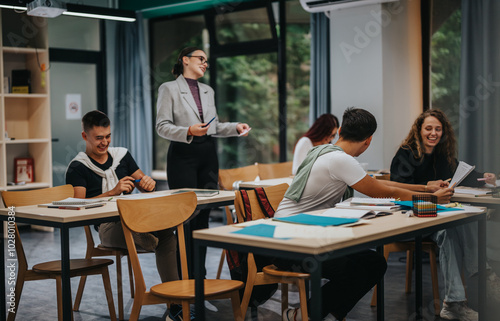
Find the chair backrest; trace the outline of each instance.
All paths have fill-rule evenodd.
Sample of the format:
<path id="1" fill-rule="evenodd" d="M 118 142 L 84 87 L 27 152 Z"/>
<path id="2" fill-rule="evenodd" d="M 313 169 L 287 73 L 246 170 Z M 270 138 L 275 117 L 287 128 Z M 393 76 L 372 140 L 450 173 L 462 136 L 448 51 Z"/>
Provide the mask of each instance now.
<path id="1" fill-rule="evenodd" d="M 66 198 L 74 196 L 74 190 L 73 186 L 68 184 L 69 185 L 64 185 L 50 188 L 22 191 L 2 191 L 2 197 L 5 207 L 11 207 L 26 206 L 47 203 L 54 201 L 62 200 Z M 21 239 L 16 224 L 15 226 L 15 241 L 16 252 L 18 257 L 19 267 L 20 270 L 27 270 L 28 266 Z"/>
<path id="2" fill-rule="evenodd" d="M 146 287 L 132 234 L 132 232 L 147 233 L 177 227 L 177 231 L 179 250 L 181 261 L 182 279 L 188 279 L 188 273 L 183 224 L 186 220 L 190 218 L 197 206 L 197 198 L 195 192 L 188 192 L 161 197 L 135 200 L 117 200 L 117 204 L 122 224 L 136 284 L 136 290 L 142 293 L 146 291 Z"/>
<path id="3" fill-rule="evenodd" d="M 235 204 L 235 209 L 237 214 L 238 222 L 243 222 L 247 220 L 245 209 L 245 206 L 250 206 L 252 215 L 252 220 L 254 220 L 267 217 L 263 210 L 259 201 L 258 196 L 255 190 L 247 190 L 246 193 L 248 196 L 248 204 L 246 204 L 242 196 L 241 191 L 236 191 Z M 288 184 L 285 183 L 277 185 L 263 188 L 263 190 L 267 199 L 274 210 L 275 211 L 283 198 L 285 193 L 289 186 Z"/>
<path id="4" fill-rule="evenodd" d="M 233 190 L 233 186 L 234 182 L 239 181 L 253 181 L 259 175 L 258 171 L 258 167 L 255 165 L 251 165 L 232 169 L 219 169 L 219 184 L 221 189 L 228 190 Z"/>
<path id="5" fill-rule="evenodd" d="M 271 179 L 276 178 L 291 177 L 292 173 L 293 162 L 289 161 L 291 162 L 287 162 L 268 164 L 263 164 L 259 163 L 257 164 L 259 177 L 261 179 Z"/>

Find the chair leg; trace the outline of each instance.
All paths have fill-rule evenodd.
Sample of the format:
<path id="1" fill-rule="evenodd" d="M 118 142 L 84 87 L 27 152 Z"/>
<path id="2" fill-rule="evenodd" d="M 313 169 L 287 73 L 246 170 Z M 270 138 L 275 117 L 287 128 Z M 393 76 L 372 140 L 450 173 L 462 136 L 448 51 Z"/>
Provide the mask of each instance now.
<path id="1" fill-rule="evenodd" d="M 298 279 L 297 282 L 297 286 L 299 290 L 300 304 L 301 310 L 302 320 L 308 320 L 307 301 L 307 297 L 305 284 L 305 280 L 303 279 Z"/>
<path id="2" fill-rule="evenodd" d="M 137 321 L 139 317 L 142 307 L 142 300 L 143 302 L 144 293 L 138 293 L 137 297 L 135 298 L 134 298 L 131 312 L 130 314 L 129 321 Z"/>
<path id="3" fill-rule="evenodd" d="M 16 317 L 17 312 L 19 305 L 20 299 L 24 284 L 24 274 L 26 273 L 18 272 L 18 276 L 16 281 L 15 294 L 15 298 L 14 305 L 12 308 L 8 308 L 8 312 L 9 310 L 7 321 L 14 321 Z"/>
<path id="4" fill-rule="evenodd" d="M 431 276 L 433 292 L 435 315 L 439 315 L 440 313 L 440 298 L 439 293 L 437 264 L 436 259 L 436 253 L 434 248 L 431 248 L 429 253 L 430 259 Z"/>
<path id="5" fill-rule="evenodd" d="M 182 310 L 183 320 L 190 320 L 190 305 L 188 301 L 182 301 Z"/>
<path id="6" fill-rule="evenodd" d="M 128 269 L 129 273 L 130 287 L 131 294 L 131 298 L 133 298 L 135 297 L 133 273 L 132 267 L 130 259 L 130 258 L 127 254 Z"/>
<path id="7" fill-rule="evenodd" d="M 286 309 L 288 309 L 289 304 L 288 297 L 288 290 L 289 292 L 288 284 L 286 283 L 281 283 L 281 297 L 282 305 L 281 309 L 282 315 Z"/>
<path id="8" fill-rule="evenodd" d="M 113 299 L 112 290 L 109 276 L 109 272 L 107 267 L 103 267 L 105 268 L 102 268 L 102 276 L 104 288 L 107 300 L 109 312 L 110 314 L 110 319 L 116 321 L 116 314 Z"/>
<path id="9" fill-rule="evenodd" d="M 121 261 L 122 255 L 117 253 L 115 262 L 116 266 L 117 286 L 118 311 L 119 320 L 124 320 L 124 314 L 123 295 L 122 274 L 122 266 Z"/>
<path id="10" fill-rule="evenodd" d="M 82 299 L 84 288 L 86 283 L 87 275 L 84 275 L 80 277 L 79 285 L 77 291 L 75 300 L 73 308 L 73 311 L 79 311 L 79 307 Z"/>
<path id="11" fill-rule="evenodd" d="M 413 260 L 414 255 L 414 251 L 412 250 L 408 250 L 407 252 L 406 271 L 406 278 L 405 293 L 411 293 L 412 283 Z"/>
<path id="12" fill-rule="evenodd" d="M 232 292 L 231 297 L 231 301 L 233 310 L 234 320 L 239 321 L 243 321 L 245 317 L 242 313 L 241 306 L 240 308 L 239 290 L 236 290 Z"/>
<path id="13" fill-rule="evenodd" d="M 226 251 L 224 248 L 222 251 L 220 260 L 216 276 L 216 279 L 220 279 L 221 274 L 224 262 L 226 255 Z"/>

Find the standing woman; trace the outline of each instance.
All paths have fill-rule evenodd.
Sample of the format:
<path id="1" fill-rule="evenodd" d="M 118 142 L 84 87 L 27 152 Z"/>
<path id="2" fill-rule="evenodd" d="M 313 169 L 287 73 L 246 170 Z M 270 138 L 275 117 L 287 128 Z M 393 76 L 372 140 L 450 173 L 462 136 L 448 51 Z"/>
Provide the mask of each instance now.
<path id="1" fill-rule="evenodd" d="M 391 168 L 391 180 L 403 183 L 416 184 L 425 184 L 429 181 L 441 180 L 442 185 L 448 185 L 443 181 L 452 177 L 458 164 L 456 157 L 456 141 L 453 129 L 445 114 L 441 110 L 433 109 L 424 112 L 416 119 L 407 138 L 403 142 L 392 161 Z M 447 320 L 478 320 L 478 313 L 470 308 L 467 304 L 464 285 L 461 278 L 461 267 L 468 278 L 477 274 L 478 270 L 477 261 L 478 249 L 477 226 L 474 222 L 439 231 L 433 234 L 432 238 L 439 247 L 439 260 L 444 282 L 445 293 L 440 318 Z M 480 173 L 474 170 L 462 181 L 461 185 L 468 186 L 482 186 L 486 183 L 495 184 L 496 176 L 492 173 Z M 500 302 L 500 280 L 487 264 L 488 273 L 487 282 L 487 297 L 497 303 Z M 477 180 L 484 177 L 485 181 Z"/>
<path id="2" fill-rule="evenodd" d="M 330 143 L 336 135 L 339 127 L 339 122 L 336 116 L 328 113 L 320 116 L 309 129 L 297 142 L 294 150 L 292 174 L 295 175 L 299 166 L 306 157 L 309 150 L 316 146 Z"/>
<path id="3" fill-rule="evenodd" d="M 188 47 L 181 51 L 172 71 L 177 80 L 164 83 L 159 87 L 156 128 L 158 135 L 171 141 L 167 155 L 167 170 L 168 184 L 171 189 L 182 188 L 193 188 L 218 189 L 218 161 L 215 137 L 246 136 L 250 127 L 243 123 L 219 123 L 214 98 L 214 91 L 210 86 L 196 81 L 204 75 L 209 66 L 206 53 L 195 47 Z M 192 271 L 192 255 L 191 236 L 193 230 L 208 228 L 210 210 L 203 210 L 188 223 L 186 237 L 188 258 L 190 275 Z"/>

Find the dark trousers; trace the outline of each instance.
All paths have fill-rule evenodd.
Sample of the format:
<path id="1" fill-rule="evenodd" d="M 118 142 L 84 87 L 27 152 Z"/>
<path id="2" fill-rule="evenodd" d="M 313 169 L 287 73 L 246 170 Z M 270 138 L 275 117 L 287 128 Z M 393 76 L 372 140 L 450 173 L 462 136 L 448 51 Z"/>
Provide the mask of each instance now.
<path id="1" fill-rule="evenodd" d="M 330 281 L 322 286 L 322 316 L 325 317 L 330 313 L 341 321 L 355 305 L 383 276 L 387 267 L 386 259 L 375 251 L 367 250 L 361 252 L 329 260 L 322 262 L 322 277 Z M 279 268 L 285 270 L 307 272 L 306 263 L 295 261 L 279 259 L 275 259 L 273 263 Z"/>
<path id="2" fill-rule="evenodd" d="M 175 142 L 171 142 L 167 155 L 167 174 L 169 189 L 184 188 L 218 189 L 218 161 L 216 149 L 215 139 L 209 136 L 194 137 L 191 144 Z M 194 270 L 193 263 L 193 256 L 192 233 L 195 230 L 208 228 L 210 209 L 202 210 L 185 225 L 185 235 L 189 274 L 191 278 Z M 206 252 L 206 248 L 202 253 L 203 258 L 202 262 L 205 262 Z"/>

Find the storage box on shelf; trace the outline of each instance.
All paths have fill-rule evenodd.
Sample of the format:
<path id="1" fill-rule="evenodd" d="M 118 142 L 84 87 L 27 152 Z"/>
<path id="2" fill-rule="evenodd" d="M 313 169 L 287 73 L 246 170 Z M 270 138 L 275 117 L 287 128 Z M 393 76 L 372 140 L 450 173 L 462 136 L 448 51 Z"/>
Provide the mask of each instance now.
<path id="1" fill-rule="evenodd" d="M 23 13 L 18 13 L 12 10 L 5 9 L 1 10 L 1 43 L 0 68 L 2 76 L 0 80 L 1 84 L 0 119 L 0 190 L 27 189 L 48 187 L 52 186 L 51 124 L 50 117 L 50 94 L 48 69 L 49 63 L 46 19 L 36 17 L 30 17 Z M 34 162 L 34 182 L 18 185 L 9 185 L 9 182 L 15 182 L 15 169 L 14 158 L 31 157 Z M 29 76 L 29 93 L 12 93 L 12 70 L 28 71 L 18 73 L 25 77 Z"/>

